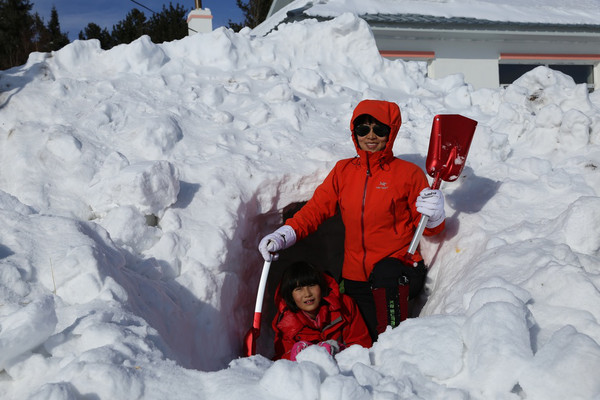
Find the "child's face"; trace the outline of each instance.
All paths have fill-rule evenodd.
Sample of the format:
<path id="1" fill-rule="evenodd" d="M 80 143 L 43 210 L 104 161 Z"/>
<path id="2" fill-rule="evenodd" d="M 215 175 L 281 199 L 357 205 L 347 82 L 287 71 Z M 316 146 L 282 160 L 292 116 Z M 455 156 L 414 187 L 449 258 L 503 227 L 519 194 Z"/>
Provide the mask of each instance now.
<path id="1" fill-rule="evenodd" d="M 320 303 L 321 299 L 321 287 L 317 284 L 313 284 L 308 286 L 297 287 L 293 290 L 292 295 L 296 305 L 300 310 L 304 311 L 313 317 L 316 317 Z"/>

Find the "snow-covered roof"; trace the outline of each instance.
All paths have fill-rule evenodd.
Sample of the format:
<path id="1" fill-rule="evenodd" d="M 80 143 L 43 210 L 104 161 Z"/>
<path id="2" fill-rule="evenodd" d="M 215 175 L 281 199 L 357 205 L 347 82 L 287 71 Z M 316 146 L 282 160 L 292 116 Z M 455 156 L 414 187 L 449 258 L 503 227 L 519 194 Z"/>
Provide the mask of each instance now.
<path id="1" fill-rule="evenodd" d="M 484 30 L 517 31 L 571 32 L 587 32 L 600 34 L 600 24 L 571 24 L 494 21 L 485 19 L 458 17 L 445 17 L 417 14 L 365 14 L 360 16 L 371 25 L 369 26 L 384 28 L 397 28 L 428 29 L 432 28 L 441 29 Z M 281 22 L 290 22 L 297 21 L 308 18 L 316 18 L 322 20 L 332 19 L 333 17 L 314 16 L 304 13 L 304 9 L 288 11 L 287 18 Z"/>
<path id="2" fill-rule="evenodd" d="M 435 16 L 412 14 L 368 14 L 362 16 L 371 26 L 390 27 L 395 27 L 428 28 L 433 26 L 437 28 L 454 29 L 500 30 L 508 30 L 557 31 L 593 32 L 600 33 L 600 25 L 582 24 L 560 24 L 513 22 L 504 22 L 473 18 L 455 17 L 448 18 Z"/>
<path id="3" fill-rule="evenodd" d="M 314 18 L 322 20 L 334 18 L 345 12 L 349 12 L 359 15 L 373 27 L 424 29 L 448 29 L 555 32 L 573 32 L 600 33 L 600 2 L 591 0 L 579 0 L 567 3 L 555 0 L 532 0 L 525 2 L 514 0 L 397 0 L 393 1 L 383 0 L 360 1 L 356 0 L 321 0 L 317 1 L 297 0 L 275 0 L 270 11 L 275 15 L 270 25 L 275 26 L 279 23 L 296 21 L 308 18 Z"/>

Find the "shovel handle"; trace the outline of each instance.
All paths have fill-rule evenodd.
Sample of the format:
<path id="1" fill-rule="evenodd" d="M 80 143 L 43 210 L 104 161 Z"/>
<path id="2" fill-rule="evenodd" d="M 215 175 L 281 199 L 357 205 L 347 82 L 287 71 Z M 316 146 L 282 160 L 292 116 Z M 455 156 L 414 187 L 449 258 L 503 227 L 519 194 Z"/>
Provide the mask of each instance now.
<path id="1" fill-rule="evenodd" d="M 256 343 L 260 333 L 262 306 L 265 289 L 271 263 L 270 259 L 264 263 L 260 279 L 256 302 L 253 324 L 245 336 L 243 346 L 243 354 L 247 357 L 252 356 L 256 354 Z"/>
<path id="2" fill-rule="evenodd" d="M 270 260 L 264 263 L 260 279 L 255 308 L 255 314 L 253 322 L 253 327 L 260 330 L 260 315 L 262 311 L 262 307 L 267 280 L 271 264 Z"/>
<path id="3" fill-rule="evenodd" d="M 409 247 L 408 252 L 410 255 L 414 255 L 416 251 L 423 234 L 424 230 L 429 219 L 429 216 L 422 214 L 421 217 L 420 221 Z"/>
<path id="4" fill-rule="evenodd" d="M 409 247 L 407 254 L 414 255 L 416 251 L 420 241 L 423 235 L 424 230 L 429 219 L 429 216 L 422 214 L 421 218 Z M 435 190 L 440 188 L 441 182 L 441 173 L 436 173 L 433 184 L 430 188 Z"/>

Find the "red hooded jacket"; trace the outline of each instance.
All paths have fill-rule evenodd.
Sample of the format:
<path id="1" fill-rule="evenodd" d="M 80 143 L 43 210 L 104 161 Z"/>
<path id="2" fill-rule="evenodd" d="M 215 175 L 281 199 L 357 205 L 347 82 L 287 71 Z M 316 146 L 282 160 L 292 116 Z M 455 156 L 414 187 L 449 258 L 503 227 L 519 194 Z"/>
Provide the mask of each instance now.
<path id="1" fill-rule="evenodd" d="M 334 215 L 339 207 L 345 228 L 344 259 L 341 277 L 357 281 L 367 281 L 375 263 L 387 257 L 403 258 L 407 251 L 421 216 L 416 209 L 415 202 L 421 190 L 430 186 L 425 173 L 415 164 L 394 157 L 392 149 L 401 124 L 400 108 L 394 103 L 375 100 L 362 100 L 355 109 L 351 121 L 351 131 L 354 131 L 354 121 L 359 115 L 368 114 L 390 127 L 391 131 L 384 150 L 372 153 L 361 150 L 353 133 L 352 138 L 358 154 L 357 157 L 338 161 L 323 183 L 317 187 L 312 198 L 291 218 L 286 221 L 294 230 L 299 240 L 314 232 L 323 221 Z M 445 226 L 444 222 L 434 229 L 425 229 L 424 235 L 429 236 L 441 232 Z M 422 258 L 418 251 L 414 258 L 419 262 Z"/>
<path id="2" fill-rule="evenodd" d="M 371 347 L 372 342 L 364 321 L 354 301 L 349 297 L 340 293 L 338 285 L 332 277 L 325 275 L 326 280 L 329 287 L 329 293 L 323 296 L 316 323 L 301 311 L 293 312 L 289 309 L 285 301 L 281 296 L 279 286 L 275 295 L 275 302 L 278 310 L 272 324 L 275 335 L 275 359 L 289 359 L 292 346 L 299 341 L 305 341 L 315 343 L 332 339 L 340 343 L 340 348 L 344 348 L 354 344 L 358 344 L 364 347 Z"/>

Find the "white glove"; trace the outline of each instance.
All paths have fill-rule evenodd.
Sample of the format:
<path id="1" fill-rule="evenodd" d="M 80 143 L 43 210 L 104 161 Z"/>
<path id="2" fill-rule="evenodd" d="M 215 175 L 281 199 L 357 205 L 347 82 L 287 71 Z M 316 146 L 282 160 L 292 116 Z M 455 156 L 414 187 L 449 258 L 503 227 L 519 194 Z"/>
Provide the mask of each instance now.
<path id="1" fill-rule="evenodd" d="M 426 225 L 427 228 L 434 228 L 440 225 L 445 220 L 444 201 L 443 193 L 439 190 L 434 190 L 429 188 L 425 188 L 420 193 L 416 201 L 416 207 L 418 212 L 429 217 L 429 219 Z"/>
<path id="2" fill-rule="evenodd" d="M 283 225 L 274 232 L 265 236 L 260 242 L 258 248 L 265 261 L 275 261 L 279 258 L 278 251 L 285 249 L 293 245 L 296 241 L 296 235 L 294 229 L 288 225 Z"/>

